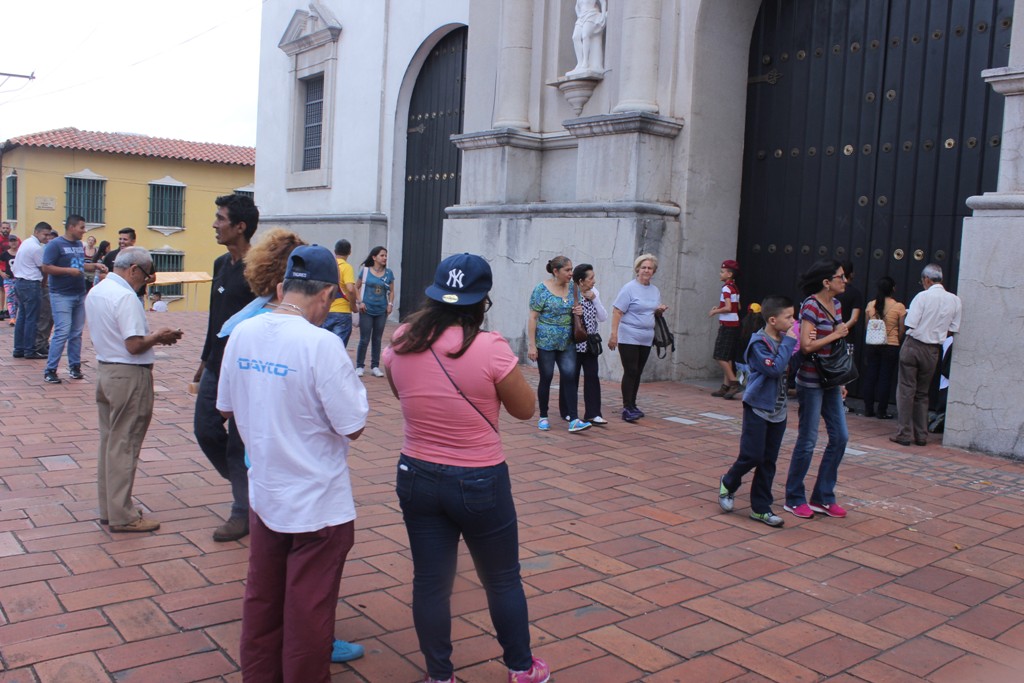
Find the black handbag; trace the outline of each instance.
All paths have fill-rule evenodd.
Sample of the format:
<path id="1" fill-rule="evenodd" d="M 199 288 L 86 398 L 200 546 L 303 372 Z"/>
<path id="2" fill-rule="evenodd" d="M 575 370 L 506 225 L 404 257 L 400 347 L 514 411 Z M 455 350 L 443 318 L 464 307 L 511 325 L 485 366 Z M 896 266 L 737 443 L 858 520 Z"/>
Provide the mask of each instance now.
<path id="1" fill-rule="evenodd" d="M 588 353 L 596 356 L 601 354 L 603 350 L 603 341 L 599 333 L 589 333 L 586 342 L 586 353 Z"/>
<path id="2" fill-rule="evenodd" d="M 859 375 L 849 345 L 843 338 L 833 341 L 830 355 L 823 356 L 816 353 L 808 354 L 818 373 L 821 387 L 825 389 L 848 384 L 858 379 Z M 829 314 L 835 324 L 839 322 L 835 317 Z"/>

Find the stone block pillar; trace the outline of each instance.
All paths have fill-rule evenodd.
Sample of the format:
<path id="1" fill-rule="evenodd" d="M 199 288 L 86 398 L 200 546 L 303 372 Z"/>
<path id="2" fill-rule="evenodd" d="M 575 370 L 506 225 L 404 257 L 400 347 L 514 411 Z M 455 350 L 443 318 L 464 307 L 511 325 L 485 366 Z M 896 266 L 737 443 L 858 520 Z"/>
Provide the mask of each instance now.
<path id="1" fill-rule="evenodd" d="M 616 113 L 634 111 L 655 113 L 659 111 L 657 100 L 658 66 L 659 62 L 662 0 L 629 0 L 623 3 L 622 44 L 621 51 L 619 88 L 621 97 L 612 111 Z"/>
<path id="2" fill-rule="evenodd" d="M 997 191 L 967 200 L 974 215 L 964 219 L 958 292 L 964 307 L 960 333 L 954 338 L 951 375 L 944 434 L 944 444 L 1024 459 L 1024 403 L 1021 399 L 1019 376 L 1024 364 L 1024 269 L 1021 256 L 1024 252 L 1024 63 L 1024 1 L 1015 4 L 1009 67 L 985 71 L 982 75 L 1006 99 Z"/>
<path id="3" fill-rule="evenodd" d="M 528 111 L 530 96 L 530 83 L 533 35 L 533 0 L 501 0 L 501 21 L 499 39 L 500 44 L 498 74 L 497 102 L 493 124 L 494 129 L 509 128 L 530 129 Z"/>

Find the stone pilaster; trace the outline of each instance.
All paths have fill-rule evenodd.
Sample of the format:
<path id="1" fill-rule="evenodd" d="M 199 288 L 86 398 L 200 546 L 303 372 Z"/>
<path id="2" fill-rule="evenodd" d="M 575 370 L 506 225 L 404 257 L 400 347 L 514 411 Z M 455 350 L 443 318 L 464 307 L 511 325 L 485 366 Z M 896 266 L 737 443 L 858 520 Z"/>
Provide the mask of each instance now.
<path id="1" fill-rule="evenodd" d="M 662 4 L 661 0 L 629 0 L 623 3 L 622 39 L 619 69 L 619 86 L 620 98 L 612 111 L 616 113 L 623 112 L 658 112 L 657 93 Z"/>
<path id="2" fill-rule="evenodd" d="M 500 50 L 499 54 L 497 100 L 493 128 L 498 129 L 507 128 L 530 129 L 529 112 L 533 33 L 533 0 L 501 0 Z"/>

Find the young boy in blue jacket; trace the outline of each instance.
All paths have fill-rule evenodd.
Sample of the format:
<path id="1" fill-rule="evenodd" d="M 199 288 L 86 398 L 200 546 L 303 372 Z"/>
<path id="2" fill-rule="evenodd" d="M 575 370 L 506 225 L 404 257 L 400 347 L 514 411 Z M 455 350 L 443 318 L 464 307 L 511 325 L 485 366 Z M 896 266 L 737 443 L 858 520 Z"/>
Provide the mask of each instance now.
<path id="1" fill-rule="evenodd" d="M 754 469 L 750 495 L 751 509 L 750 517 L 773 527 L 782 527 L 785 521 L 771 510 L 773 499 L 771 491 L 780 447 L 786 427 L 787 413 L 787 368 L 796 343 L 796 336 L 793 330 L 794 304 L 790 299 L 780 296 L 769 296 L 761 304 L 761 314 L 766 322 L 766 326 L 751 337 L 744 356 L 750 372 L 743 398 L 743 420 L 739 454 L 734 464 L 720 480 L 719 503 L 723 511 L 730 512 L 734 509 L 734 494 L 739 488 L 744 475 Z"/>

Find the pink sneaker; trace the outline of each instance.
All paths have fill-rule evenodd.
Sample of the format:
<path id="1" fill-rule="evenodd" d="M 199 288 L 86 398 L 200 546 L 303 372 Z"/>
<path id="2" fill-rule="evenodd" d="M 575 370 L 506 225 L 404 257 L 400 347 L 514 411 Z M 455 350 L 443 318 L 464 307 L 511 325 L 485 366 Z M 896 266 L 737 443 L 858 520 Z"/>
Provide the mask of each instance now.
<path id="1" fill-rule="evenodd" d="M 518 671 L 508 670 L 508 683 L 547 683 L 550 677 L 550 668 L 543 660 L 533 656 L 532 661 L 532 667 L 527 671 Z"/>
<path id="2" fill-rule="evenodd" d="M 807 504 L 806 503 L 796 506 L 785 505 L 784 510 L 799 518 L 810 519 L 814 517 L 814 510 Z"/>
<path id="3" fill-rule="evenodd" d="M 807 506 L 813 511 L 824 514 L 830 517 L 839 518 L 845 518 L 848 512 L 837 503 L 829 504 L 815 504 L 813 503 Z"/>

